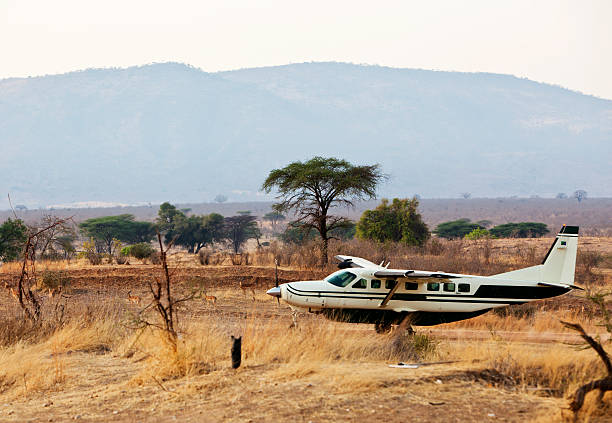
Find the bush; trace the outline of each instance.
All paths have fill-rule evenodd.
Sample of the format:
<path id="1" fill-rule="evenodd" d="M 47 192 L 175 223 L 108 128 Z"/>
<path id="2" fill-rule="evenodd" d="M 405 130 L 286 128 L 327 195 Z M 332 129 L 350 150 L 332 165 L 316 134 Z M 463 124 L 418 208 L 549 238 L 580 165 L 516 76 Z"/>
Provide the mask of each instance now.
<path id="1" fill-rule="evenodd" d="M 123 247 L 120 252 L 120 255 L 125 256 L 127 256 L 126 257 L 131 255 L 131 246 L 125 246 L 127 247 Z"/>
<path id="2" fill-rule="evenodd" d="M 286 244 L 290 244 L 303 245 L 315 239 L 317 234 L 315 230 L 297 225 L 289 224 L 285 230 L 278 237 Z"/>
<path id="3" fill-rule="evenodd" d="M 160 252 L 156 251 L 154 251 L 150 256 L 151 263 L 154 265 L 158 265 L 161 264 L 161 256 Z"/>
<path id="4" fill-rule="evenodd" d="M 544 223 L 528 222 L 520 222 L 518 223 L 509 223 L 496 226 L 490 230 L 490 233 L 497 237 L 504 238 L 508 238 L 512 237 L 519 238 L 534 238 L 542 236 L 550 231 Z"/>
<path id="5" fill-rule="evenodd" d="M 146 243 L 139 243 L 133 245 L 129 247 L 129 255 L 137 259 L 142 260 L 152 257 L 151 256 L 154 252 L 153 248 L 150 244 Z"/>
<path id="6" fill-rule="evenodd" d="M 489 231 L 485 229 L 477 228 L 472 231 L 464 236 L 465 239 L 470 240 L 486 239 L 491 238 L 495 238 Z"/>
<path id="7" fill-rule="evenodd" d="M 476 229 L 485 229 L 484 227 L 476 223 L 471 222 L 469 219 L 464 218 L 453 221 L 450 221 L 439 224 L 433 232 L 440 237 L 451 239 L 462 238 L 471 232 Z"/>
<path id="8" fill-rule="evenodd" d="M 7 221 L 0 225 L 0 261 L 11 261 L 16 259 L 20 255 L 27 238 L 27 228 L 23 221 L 19 219 L 13 220 L 9 218 Z"/>
<path id="9" fill-rule="evenodd" d="M 368 210 L 364 212 L 357 226 L 357 234 L 360 239 L 369 239 L 381 242 L 400 242 L 407 245 L 421 246 L 427 241 L 430 236 L 429 230 L 417 210 L 419 202 L 415 197 L 411 200 L 394 198 L 390 205 L 388 199 L 383 199 L 380 205 L 375 210 Z"/>
<path id="10" fill-rule="evenodd" d="M 98 253 L 97 254 L 95 241 L 92 237 L 88 240 L 84 241 L 83 246 L 83 251 L 79 252 L 76 258 L 85 258 L 89 261 L 91 265 L 100 265 L 102 262 L 102 255 Z"/>
<path id="11" fill-rule="evenodd" d="M 39 284 L 40 288 L 45 289 L 55 290 L 59 288 L 65 288 L 71 284 L 71 279 L 65 271 L 59 271 L 45 270 L 42 274 L 39 279 Z"/>

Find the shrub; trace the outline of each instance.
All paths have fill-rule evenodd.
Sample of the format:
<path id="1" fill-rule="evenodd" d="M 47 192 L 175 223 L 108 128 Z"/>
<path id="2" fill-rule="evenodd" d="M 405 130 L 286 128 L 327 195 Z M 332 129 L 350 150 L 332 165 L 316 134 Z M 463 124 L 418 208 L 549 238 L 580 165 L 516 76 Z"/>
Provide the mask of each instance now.
<path id="1" fill-rule="evenodd" d="M 433 232 L 440 237 L 451 239 L 462 238 L 471 232 L 476 229 L 485 229 L 484 227 L 476 223 L 471 222 L 469 219 L 464 218 L 453 221 L 450 221 L 439 224 Z"/>
<path id="2" fill-rule="evenodd" d="M 491 238 L 495 238 L 488 230 L 480 228 L 478 228 L 473 230 L 469 233 L 464 236 L 465 239 L 472 240 L 484 239 Z"/>
<path id="3" fill-rule="evenodd" d="M 156 251 L 154 251 L 150 256 L 151 263 L 154 265 L 158 265 L 161 264 L 161 256 L 160 252 Z"/>
<path id="4" fill-rule="evenodd" d="M 422 246 L 430 236 L 429 230 L 417 210 L 419 202 L 415 197 L 411 200 L 394 198 L 390 205 L 388 199 L 383 199 L 380 205 L 375 210 L 368 210 L 364 212 L 357 226 L 357 234 L 359 238 L 375 240 L 379 242 L 389 242 L 387 241 L 399 242 L 408 245 Z"/>
<path id="5" fill-rule="evenodd" d="M 78 254 L 77 258 L 84 258 L 88 259 L 91 265 L 100 265 L 102 262 L 102 255 L 96 252 L 96 244 L 94 239 L 91 238 L 83 243 L 83 251 Z"/>
<path id="6" fill-rule="evenodd" d="M 129 253 L 132 257 L 142 260 L 149 258 L 154 253 L 154 249 L 150 244 L 146 243 L 138 243 L 130 246 Z"/>
<path id="7" fill-rule="evenodd" d="M 534 238 L 542 236 L 550 231 L 544 223 L 530 222 L 521 222 L 517 223 L 509 223 L 496 226 L 490 230 L 490 233 L 497 237 L 504 238 L 516 237 L 517 238 Z"/>
<path id="8" fill-rule="evenodd" d="M 48 289 L 55 290 L 59 288 L 64 288 L 70 285 L 71 279 L 65 271 L 61 271 L 45 270 L 41 275 L 39 279 L 39 284 L 40 288 L 44 289 Z"/>
<path id="9" fill-rule="evenodd" d="M 20 255 L 27 238 L 27 228 L 23 221 L 19 219 L 13 220 L 9 218 L 7 221 L 0 225 L 0 261 L 11 261 L 16 259 Z"/>
<path id="10" fill-rule="evenodd" d="M 315 230 L 297 225 L 289 224 L 285 230 L 285 231 L 280 234 L 279 233 L 279 237 L 284 243 L 289 244 L 303 245 L 315 239 L 317 234 Z"/>

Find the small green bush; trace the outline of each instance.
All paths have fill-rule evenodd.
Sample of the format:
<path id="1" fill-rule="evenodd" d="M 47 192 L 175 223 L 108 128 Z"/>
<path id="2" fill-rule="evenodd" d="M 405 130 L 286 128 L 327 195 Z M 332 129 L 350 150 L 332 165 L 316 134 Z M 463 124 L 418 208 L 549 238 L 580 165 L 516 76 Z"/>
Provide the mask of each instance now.
<path id="1" fill-rule="evenodd" d="M 133 245 L 129 247 L 129 254 L 137 259 L 141 260 L 145 259 L 150 258 L 154 251 L 153 247 L 147 243 L 139 243 Z"/>
<path id="2" fill-rule="evenodd" d="M 492 238 L 496 238 L 495 236 L 491 234 L 488 230 L 480 228 L 476 228 L 469 233 L 464 236 L 465 239 L 470 240 L 474 240 Z"/>

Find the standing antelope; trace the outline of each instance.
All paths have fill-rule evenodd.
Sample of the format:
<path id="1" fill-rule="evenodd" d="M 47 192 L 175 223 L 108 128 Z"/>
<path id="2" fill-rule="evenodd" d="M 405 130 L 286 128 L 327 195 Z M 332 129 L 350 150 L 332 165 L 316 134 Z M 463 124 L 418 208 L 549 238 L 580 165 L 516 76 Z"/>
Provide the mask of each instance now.
<path id="1" fill-rule="evenodd" d="M 258 277 L 252 277 L 249 281 L 242 280 L 238 283 L 244 295 L 246 295 L 246 291 L 247 289 L 251 291 L 252 295 L 253 301 L 255 301 L 255 288 L 259 286 L 260 284 L 260 278 Z"/>
<path id="2" fill-rule="evenodd" d="M 216 305 L 217 297 L 212 295 L 205 295 L 205 300 L 208 304 L 209 302 L 212 303 L 214 305 Z"/>
<path id="3" fill-rule="evenodd" d="M 141 301 L 141 297 L 139 296 L 133 296 L 131 295 L 131 291 L 128 291 L 128 297 L 127 299 L 129 303 L 131 303 L 139 305 Z"/>
<path id="4" fill-rule="evenodd" d="M 19 298 L 17 294 L 14 289 L 14 288 L 11 287 L 9 290 L 12 297 L 13 296 L 17 301 Z"/>

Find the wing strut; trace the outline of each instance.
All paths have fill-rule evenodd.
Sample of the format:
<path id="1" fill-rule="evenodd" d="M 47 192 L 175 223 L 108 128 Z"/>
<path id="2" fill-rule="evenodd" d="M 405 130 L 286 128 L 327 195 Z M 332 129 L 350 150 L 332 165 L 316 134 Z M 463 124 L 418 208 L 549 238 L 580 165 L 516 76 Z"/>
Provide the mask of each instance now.
<path id="1" fill-rule="evenodd" d="M 394 284 L 394 285 L 392 288 L 383 300 L 379 306 L 380 307 L 384 307 L 389 301 L 393 295 L 397 290 L 399 288 L 400 284 L 397 280 L 393 280 Z"/>

